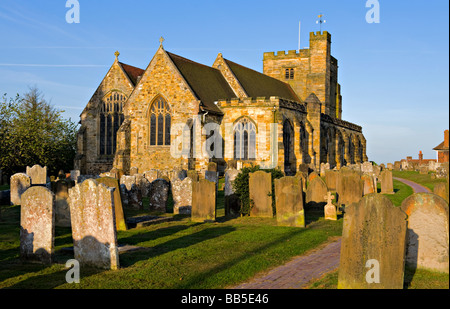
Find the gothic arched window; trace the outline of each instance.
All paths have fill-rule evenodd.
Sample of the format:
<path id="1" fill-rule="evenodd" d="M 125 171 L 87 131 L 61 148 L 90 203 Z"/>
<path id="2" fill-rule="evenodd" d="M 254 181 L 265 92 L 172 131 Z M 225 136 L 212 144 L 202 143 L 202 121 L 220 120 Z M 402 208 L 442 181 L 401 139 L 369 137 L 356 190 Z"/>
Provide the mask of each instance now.
<path id="1" fill-rule="evenodd" d="M 234 130 L 234 160 L 249 160 L 256 159 L 256 128 L 253 122 L 252 122 L 247 118 L 243 118 L 235 125 Z"/>
<path id="2" fill-rule="evenodd" d="M 100 155 L 114 155 L 116 150 L 116 138 L 117 132 L 119 128 L 122 124 L 124 120 L 123 110 L 123 106 L 127 99 L 126 96 L 119 92 L 112 92 L 102 100 L 100 107 L 100 111 L 99 115 L 100 119 L 99 138 L 100 146 Z"/>
<path id="3" fill-rule="evenodd" d="M 150 108 L 150 114 L 149 118 L 150 126 L 150 146 L 170 146 L 171 140 L 170 141 L 171 119 L 171 110 L 168 104 L 162 97 L 158 97 L 152 104 Z"/>

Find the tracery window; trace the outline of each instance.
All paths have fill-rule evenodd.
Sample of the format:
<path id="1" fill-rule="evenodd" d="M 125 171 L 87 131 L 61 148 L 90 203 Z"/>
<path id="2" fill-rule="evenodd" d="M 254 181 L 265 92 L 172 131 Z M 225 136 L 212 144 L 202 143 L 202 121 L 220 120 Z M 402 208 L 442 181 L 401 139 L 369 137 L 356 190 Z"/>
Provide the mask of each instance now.
<path id="1" fill-rule="evenodd" d="M 126 101 L 126 96 L 119 92 L 113 92 L 103 99 L 100 107 L 99 118 L 100 116 L 99 137 L 100 149 L 99 151 L 100 155 L 114 155 L 116 150 L 117 134 L 118 129 L 122 124 L 124 120 L 123 110 L 123 106 Z"/>
<path id="2" fill-rule="evenodd" d="M 256 125 L 247 118 L 243 118 L 235 125 L 234 130 L 234 160 L 249 160 L 256 159 Z"/>
<path id="3" fill-rule="evenodd" d="M 158 97 L 152 104 L 150 110 L 150 146 L 170 146 L 171 140 L 170 141 L 171 119 L 171 111 L 170 107 L 166 101 L 162 97 Z"/>

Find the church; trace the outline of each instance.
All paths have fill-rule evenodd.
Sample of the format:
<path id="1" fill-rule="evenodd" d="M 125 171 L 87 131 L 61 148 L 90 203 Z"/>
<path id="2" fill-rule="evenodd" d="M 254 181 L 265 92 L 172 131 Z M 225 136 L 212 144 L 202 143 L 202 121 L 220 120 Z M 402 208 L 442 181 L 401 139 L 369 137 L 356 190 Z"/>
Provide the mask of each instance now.
<path id="1" fill-rule="evenodd" d="M 115 60 L 80 116 L 80 127 L 77 137 L 77 153 L 74 166 L 84 174 L 98 174 L 115 169 L 128 174 L 133 167 L 143 172 L 153 169 L 177 169 L 205 171 L 209 162 L 216 162 L 220 170 L 230 167 L 240 168 L 249 164 L 259 165 L 265 168 L 279 168 L 287 175 L 295 175 L 301 163 L 317 171 L 322 163 L 328 163 L 333 168 L 367 161 L 366 143 L 361 126 L 342 120 L 342 98 L 338 81 L 338 61 L 331 54 L 331 35 L 327 31 L 310 33 L 310 46 L 306 49 L 263 53 L 263 74 L 227 59 L 220 52 L 211 66 L 198 63 L 165 50 L 161 39 L 158 49 L 145 70 L 118 61 L 120 53 L 115 53 Z"/>

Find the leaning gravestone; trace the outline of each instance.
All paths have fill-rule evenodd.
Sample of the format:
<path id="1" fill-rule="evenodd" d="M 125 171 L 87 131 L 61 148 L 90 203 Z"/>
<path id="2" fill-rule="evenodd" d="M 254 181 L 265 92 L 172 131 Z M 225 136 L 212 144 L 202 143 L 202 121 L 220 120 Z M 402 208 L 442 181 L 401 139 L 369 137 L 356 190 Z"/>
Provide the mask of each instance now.
<path id="1" fill-rule="evenodd" d="M 263 171 L 257 171 L 249 174 L 249 195 L 252 205 L 251 209 L 250 216 L 255 217 L 268 217 L 273 218 L 272 196 L 272 180 L 271 174 Z"/>
<path id="2" fill-rule="evenodd" d="M 22 195 L 22 199 L 20 223 L 20 254 L 22 259 L 29 260 L 37 260 L 47 264 L 51 263 L 53 258 L 54 250 L 55 224 L 55 215 L 53 206 L 54 196 L 50 190 L 41 186 L 37 186 L 29 189 Z"/>
<path id="3" fill-rule="evenodd" d="M 117 233 L 115 228 L 114 193 L 114 189 L 108 187 L 102 184 L 98 184 L 95 180 L 89 179 L 69 190 L 69 202 L 71 214 L 72 226 L 72 235 L 74 243 L 74 251 L 75 259 L 82 264 L 88 265 L 100 268 L 117 270 L 119 267 L 119 258 L 117 240 Z"/>
<path id="4" fill-rule="evenodd" d="M 31 178 L 27 175 L 23 173 L 19 173 L 12 176 L 11 175 L 10 184 L 10 189 L 11 203 L 14 205 L 21 205 L 21 197 L 24 192 L 31 186 Z"/>
<path id="5" fill-rule="evenodd" d="M 283 177 L 283 178 L 275 180 L 276 213 L 278 225 L 282 226 L 301 227 L 305 227 L 305 223 L 304 204 L 303 197 L 302 180 L 298 177 Z"/>
<path id="6" fill-rule="evenodd" d="M 114 178 L 110 177 L 106 177 L 97 179 L 98 184 L 103 184 L 110 188 L 114 188 L 114 205 L 115 217 L 116 227 L 117 231 L 126 231 L 127 229 L 126 221 L 123 209 L 122 202 L 120 187 L 118 180 Z"/>
<path id="7" fill-rule="evenodd" d="M 393 182 L 392 171 L 388 170 L 384 170 L 380 173 L 381 187 L 381 194 L 394 194 L 393 186 Z"/>
<path id="8" fill-rule="evenodd" d="M 173 214 L 191 214 L 192 202 L 192 181 L 188 176 L 183 180 L 177 179 L 173 181 L 171 186 L 172 188 L 172 192 L 174 204 Z"/>
<path id="9" fill-rule="evenodd" d="M 167 180 L 163 179 L 158 179 L 152 182 L 150 191 L 149 196 L 149 206 L 150 210 L 160 211 L 165 213 L 168 199 L 169 196 L 170 184 Z"/>
<path id="10" fill-rule="evenodd" d="M 241 205 L 239 197 L 235 192 L 233 187 L 233 183 L 236 178 L 239 174 L 239 171 L 235 169 L 228 169 L 225 173 L 225 184 L 224 188 L 225 206 L 225 215 L 236 216 L 240 214 Z"/>
<path id="11" fill-rule="evenodd" d="M 341 248 L 338 282 L 338 288 L 343 289 L 403 289 L 406 233 L 407 228 L 406 215 L 400 208 L 394 206 L 388 198 L 380 194 L 370 194 L 362 198 L 359 203 L 355 203 L 347 207 L 345 212 Z"/>
<path id="12" fill-rule="evenodd" d="M 26 170 L 26 174 L 31 178 L 31 184 L 32 186 L 41 185 L 45 185 L 47 182 L 47 167 L 42 167 L 39 165 L 35 165 L 31 168 L 27 166 Z"/>
<path id="13" fill-rule="evenodd" d="M 307 209 L 314 208 L 321 209 L 325 206 L 327 201 L 325 197 L 327 194 L 328 190 L 327 186 L 323 180 L 319 177 L 315 177 L 309 183 L 307 187 L 306 194 L 306 201 L 305 201 Z"/>
<path id="14" fill-rule="evenodd" d="M 192 222 L 196 222 L 215 221 L 216 217 L 216 186 L 214 182 L 209 181 L 205 179 L 202 179 L 198 182 L 194 182 L 193 185 L 191 217 Z"/>
<path id="15" fill-rule="evenodd" d="M 414 269 L 419 268 L 423 268 L 440 272 L 449 272 L 449 210 L 448 203 L 443 199 L 435 194 L 427 193 L 417 193 L 410 196 L 403 201 L 401 208 L 408 216 L 407 248 L 406 251 L 406 263 Z"/>

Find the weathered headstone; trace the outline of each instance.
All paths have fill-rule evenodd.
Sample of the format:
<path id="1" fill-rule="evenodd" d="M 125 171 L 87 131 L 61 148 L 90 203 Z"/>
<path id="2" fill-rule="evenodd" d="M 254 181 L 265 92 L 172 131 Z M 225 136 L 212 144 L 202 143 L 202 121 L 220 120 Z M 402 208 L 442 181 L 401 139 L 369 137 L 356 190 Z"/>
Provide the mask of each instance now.
<path id="1" fill-rule="evenodd" d="M 114 194 L 113 192 L 114 200 L 114 205 L 115 219 L 116 227 L 117 231 L 126 231 L 127 229 L 126 221 L 123 209 L 121 194 L 119 182 L 117 179 L 110 177 L 106 177 L 97 179 L 98 184 L 103 184 L 108 187 L 114 189 Z"/>
<path id="2" fill-rule="evenodd" d="M 278 225 L 282 226 L 305 227 L 305 220 L 302 181 L 299 177 L 283 177 L 283 178 L 275 180 L 276 213 Z"/>
<path id="3" fill-rule="evenodd" d="M 308 186 L 309 184 L 313 179 L 321 177 L 315 172 L 311 172 L 308 176 Z"/>
<path id="4" fill-rule="evenodd" d="M 119 257 L 117 241 L 117 233 L 115 228 L 114 193 L 114 189 L 108 187 L 102 184 L 98 184 L 95 180 L 89 179 L 69 190 L 69 202 L 71 214 L 72 228 L 72 235 L 74 243 L 74 251 L 75 259 L 82 264 L 88 265 L 100 268 L 117 270 L 119 267 Z"/>
<path id="5" fill-rule="evenodd" d="M 143 209 L 142 198 L 141 192 L 136 184 L 136 176 L 131 176 L 123 175 L 120 180 L 121 192 L 126 195 L 127 206 L 134 209 L 138 209 L 142 210 Z"/>
<path id="6" fill-rule="evenodd" d="M 441 197 L 448 202 L 449 202 L 449 186 L 448 182 L 444 183 L 443 182 L 439 183 L 435 183 L 434 190 L 433 189 L 434 194 L 435 194 Z"/>
<path id="7" fill-rule="evenodd" d="M 198 182 L 199 180 L 199 176 L 197 172 L 198 171 L 192 170 L 188 170 L 187 173 L 187 177 L 192 178 L 190 179 L 194 182 Z"/>
<path id="8" fill-rule="evenodd" d="M 39 185 L 45 185 L 47 182 L 47 167 L 42 167 L 39 165 L 35 165 L 32 167 L 28 167 L 28 165 L 26 169 L 26 173 L 31 179 L 31 184 L 32 186 Z"/>
<path id="9" fill-rule="evenodd" d="M 171 185 L 174 204 L 173 214 L 191 214 L 192 204 L 192 181 L 188 176 L 183 180 L 177 179 L 173 181 Z"/>
<path id="10" fill-rule="evenodd" d="M 334 198 L 334 196 L 329 191 L 325 197 L 327 201 L 327 203 L 324 208 L 324 214 L 325 220 L 329 220 L 336 221 L 337 219 L 337 212 L 336 207 L 337 206 L 333 205 L 332 201 Z"/>
<path id="11" fill-rule="evenodd" d="M 391 163 L 387 163 L 387 169 L 389 170 L 393 170 L 394 169 L 394 165 Z"/>
<path id="12" fill-rule="evenodd" d="M 225 215 L 236 216 L 240 214 L 241 205 L 240 200 L 235 191 L 233 187 L 233 183 L 236 178 L 239 174 L 239 171 L 235 169 L 228 169 L 225 173 L 225 185 L 224 189 L 225 207 Z"/>
<path id="13" fill-rule="evenodd" d="M 373 193 L 377 193 L 377 187 L 376 178 L 373 176 L 368 174 L 364 174 L 361 176 L 361 180 L 363 181 L 364 190 L 363 195 L 371 194 Z"/>
<path id="14" fill-rule="evenodd" d="M 381 185 L 381 194 L 394 194 L 393 183 L 392 171 L 388 170 L 383 170 L 380 175 Z"/>
<path id="15" fill-rule="evenodd" d="M 166 211 L 167 204 L 169 193 L 170 188 L 170 184 L 167 180 L 163 179 L 158 179 L 152 182 L 150 191 L 149 196 L 149 206 L 150 210 L 160 211 L 165 213 Z"/>
<path id="16" fill-rule="evenodd" d="M 363 182 L 359 173 L 354 171 L 341 169 L 339 173 L 337 193 L 338 195 L 338 201 L 339 205 L 343 205 L 347 206 L 353 203 L 358 202 L 362 198 L 364 190 Z"/>
<path id="17" fill-rule="evenodd" d="M 435 194 L 427 193 L 417 193 L 410 196 L 403 201 L 401 208 L 408 216 L 407 248 L 406 251 L 406 263 L 414 269 L 420 268 L 449 273 L 449 212 L 448 203 L 443 199 Z"/>
<path id="18" fill-rule="evenodd" d="M 10 189 L 11 203 L 14 205 L 21 205 L 21 197 L 24 192 L 31 186 L 31 178 L 27 175 L 23 173 L 19 173 L 12 176 L 11 175 L 10 184 Z"/>
<path id="19" fill-rule="evenodd" d="M 249 174 L 249 197 L 252 202 L 250 216 L 255 217 L 273 217 L 272 196 L 272 179 L 271 174 L 264 171 L 257 171 Z"/>
<path id="20" fill-rule="evenodd" d="M 214 182 L 209 181 L 205 179 L 202 179 L 198 182 L 194 182 L 193 185 L 192 201 L 191 220 L 195 222 L 215 221 L 216 217 L 216 186 Z"/>
<path id="21" fill-rule="evenodd" d="M 373 164 L 370 162 L 365 162 L 361 164 L 361 172 L 364 173 L 372 174 L 374 172 L 373 169 Z"/>
<path id="22" fill-rule="evenodd" d="M 71 180 L 59 180 L 53 184 L 52 182 L 53 191 L 55 195 L 54 205 L 55 219 L 55 225 L 59 227 L 70 227 L 71 223 L 70 214 L 70 208 L 68 202 L 69 190 L 72 186 Z"/>
<path id="23" fill-rule="evenodd" d="M 419 168 L 419 173 L 423 175 L 429 174 L 428 173 L 428 166 L 426 165 L 420 165 Z"/>
<path id="24" fill-rule="evenodd" d="M 21 214 L 20 225 L 21 223 L 20 233 L 20 254 L 22 259 L 29 260 L 37 260 L 47 264 L 51 263 L 53 258 L 54 250 L 55 225 L 54 200 L 54 196 L 52 192 L 43 186 L 30 187 L 22 196 Z"/>
<path id="25" fill-rule="evenodd" d="M 338 280 L 338 288 L 343 289 L 403 289 L 406 233 L 407 228 L 406 215 L 400 208 L 394 206 L 386 196 L 379 194 L 370 194 L 363 197 L 359 202 L 346 207 L 344 219 Z"/>
<path id="26" fill-rule="evenodd" d="M 320 176 L 323 177 L 324 177 L 327 171 L 330 170 L 330 164 L 328 163 L 321 163 L 320 168 Z"/>
<path id="27" fill-rule="evenodd" d="M 336 191 L 337 187 L 337 183 L 339 174 L 338 171 L 332 170 L 327 170 L 325 174 L 325 182 L 328 188 L 328 190 L 332 191 Z"/>
<path id="28" fill-rule="evenodd" d="M 218 171 L 217 167 L 217 163 L 213 162 L 209 162 L 207 166 L 207 171 L 216 172 Z"/>
<path id="29" fill-rule="evenodd" d="M 307 210 L 308 209 L 313 208 L 323 209 L 327 202 L 325 196 L 327 195 L 328 189 L 324 181 L 319 177 L 316 177 L 312 179 L 312 180 L 308 185 L 306 192 L 306 201 L 305 201 Z"/>
<path id="30" fill-rule="evenodd" d="M 302 187 L 303 192 L 306 192 L 307 186 L 307 178 L 306 174 L 305 174 L 302 172 L 298 171 L 295 176 L 299 178 L 302 182 L 302 185 L 303 189 Z"/>
<path id="31" fill-rule="evenodd" d="M 153 170 L 147 171 L 144 173 L 144 177 L 151 183 L 157 179 L 158 179 L 158 171 L 155 169 L 151 169 Z"/>
<path id="32" fill-rule="evenodd" d="M 133 176 L 137 174 L 138 172 L 138 168 L 136 167 L 131 167 L 130 170 L 130 176 Z"/>

